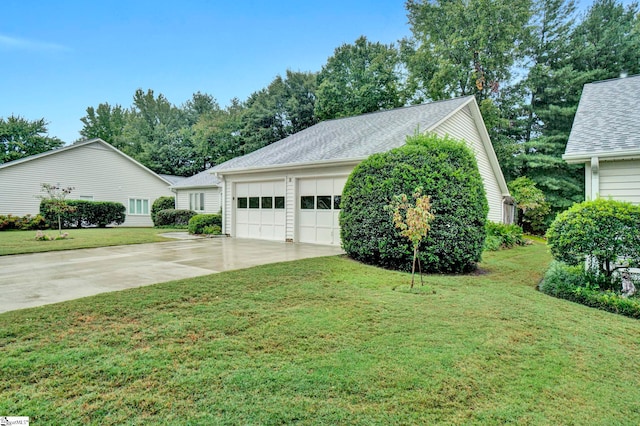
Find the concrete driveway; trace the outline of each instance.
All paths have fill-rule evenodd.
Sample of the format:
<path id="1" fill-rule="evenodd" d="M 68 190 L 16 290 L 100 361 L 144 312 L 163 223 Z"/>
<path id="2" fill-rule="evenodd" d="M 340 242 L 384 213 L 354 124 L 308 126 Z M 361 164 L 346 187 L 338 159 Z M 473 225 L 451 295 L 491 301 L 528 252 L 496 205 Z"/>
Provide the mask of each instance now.
<path id="1" fill-rule="evenodd" d="M 0 313 L 8 311 L 54 303 L 89 296 L 105 292 L 115 291 L 179 279 L 200 276 L 229 270 L 240 269 L 258 265 L 314 257 L 334 255 L 344 253 L 339 247 L 230 238 L 201 238 L 157 243 L 5 256 L 0 256 Z"/>

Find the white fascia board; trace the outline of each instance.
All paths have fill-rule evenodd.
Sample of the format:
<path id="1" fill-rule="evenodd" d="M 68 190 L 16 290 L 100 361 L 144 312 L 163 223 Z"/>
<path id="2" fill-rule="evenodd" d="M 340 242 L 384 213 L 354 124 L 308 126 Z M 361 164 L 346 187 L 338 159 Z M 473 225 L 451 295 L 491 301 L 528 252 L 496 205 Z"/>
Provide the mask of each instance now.
<path id="1" fill-rule="evenodd" d="M 356 165 L 368 157 L 361 157 L 359 158 L 354 158 L 335 160 L 324 160 L 301 163 L 294 163 L 279 165 L 273 165 L 256 167 L 221 170 L 213 170 L 212 172 L 215 176 L 219 177 L 227 175 L 259 173 L 269 171 L 284 171 L 304 169 L 315 168 L 327 166 L 334 166 L 347 165 L 351 164 Z"/>
<path id="2" fill-rule="evenodd" d="M 601 152 L 597 152 L 574 154 L 564 154 L 561 158 L 570 164 L 589 163 L 591 162 L 591 158 L 596 157 L 602 160 L 606 161 L 627 160 L 640 159 L 640 150 L 628 150 L 630 151 Z"/>

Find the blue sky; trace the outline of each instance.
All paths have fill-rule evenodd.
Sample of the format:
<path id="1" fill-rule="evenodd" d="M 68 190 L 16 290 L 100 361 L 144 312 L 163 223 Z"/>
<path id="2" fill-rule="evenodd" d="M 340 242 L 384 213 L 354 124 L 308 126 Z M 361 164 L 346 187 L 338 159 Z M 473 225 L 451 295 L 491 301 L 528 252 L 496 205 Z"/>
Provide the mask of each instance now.
<path id="1" fill-rule="evenodd" d="M 223 107 L 234 97 L 244 100 L 252 93 L 265 87 L 279 74 L 283 76 L 287 69 L 298 71 L 319 71 L 339 45 L 353 42 L 363 34 L 372 42 L 393 43 L 410 34 L 403 0 L 282 0 L 278 2 L 236 0 L 130 1 L 115 0 L 93 1 L 62 0 L 47 2 L 36 0 L 2 0 L 2 21 L 0 28 L 0 117 L 18 115 L 31 120 L 42 118 L 49 122 L 49 133 L 69 143 L 78 139 L 86 109 L 104 102 L 130 107 L 135 89 L 153 89 L 156 94 L 162 93 L 174 104 L 181 105 L 196 91 L 212 94 Z M 591 0 L 579 0 L 580 9 L 584 10 Z"/>
<path id="2" fill-rule="evenodd" d="M 393 0 L 247 1 L 75 1 L 3 0 L 0 30 L 0 56 L 4 65 L 0 68 L 0 117 L 18 115 L 31 120 L 42 118 L 49 122 L 49 134 L 70 143 L 78 138 L 86 108 L 104 102 L 130 107 L 135 89 L 153 89 L 156 94 L 163 93 L 173 104 L 181 105 L 196 91 L 212 94 L 223 107 L 235 96 L 244 101 L 251 93 L 266 87 L 277 74 L 283 75 L 288 68 L 297 71 L 319 71 L 336 47 L 344 43 L 352 43 L 362 34 L 372 41 L 392 43 L 409 34 L 404 1 Z"/>

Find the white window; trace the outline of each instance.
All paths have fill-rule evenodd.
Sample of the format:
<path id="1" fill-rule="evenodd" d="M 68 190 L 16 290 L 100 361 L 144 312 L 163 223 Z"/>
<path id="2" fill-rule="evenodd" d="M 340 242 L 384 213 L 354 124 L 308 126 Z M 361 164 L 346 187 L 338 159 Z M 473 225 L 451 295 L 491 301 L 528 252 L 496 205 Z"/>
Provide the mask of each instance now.
<path id="1" fill-rule="evenodd" d="M 149 215 L 149 199 L 131 198 L 129 200 L 129 215 Z"/>
<path id="2" fill-rule="evenodd" d="M 204 209 L 204 194 L 205 193 L 202 192 L 198 193 L 189 193 L 189 205 L 190 210 L 199 211 L 203 211 Z"/>

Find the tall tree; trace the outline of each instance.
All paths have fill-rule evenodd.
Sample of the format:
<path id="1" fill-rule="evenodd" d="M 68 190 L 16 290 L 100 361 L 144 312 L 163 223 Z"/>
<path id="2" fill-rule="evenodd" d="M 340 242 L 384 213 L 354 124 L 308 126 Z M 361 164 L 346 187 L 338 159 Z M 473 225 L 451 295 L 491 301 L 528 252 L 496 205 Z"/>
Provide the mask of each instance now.
<path id="1" fill-rule="evenodd" d="M 213 110 L 200 115 L 198 122 L 193 127 L 193 138 L 199 164 L 202 170 L 204 170 L 240 155 L 241 143 L 240 143 L 243 127 L 243 123 L 242 119 L 246 107 L 238 99 L 234 98 L 228 107 L 223 110 Z"/>
<path id="2" fill-rule="evenodd" d="M 530 177 L 544 193 L 552 208 L 552 214 L 582 200 L 584 180 L 582 166 L 569 166 L 562 159 L 584 83 L 618 77 L 623 73 L 640 73 L 640 63 L 637 59 L 637 53 L 640 49 L 640 35 L 637 29 L 638 5 L 634 4 L 627 7 L 613 0 L 596 0 L 579 24 L 572 29 L 570 21 L 562 21 L 563 3 L 557 4 L 550 2 L 545 9 L 549 18 L 547 37 L 540 40 L 549 41 L 546 46 L 541 43 L 533 66 L 527 79 L 527 88 L 531 94 L 531 100 L 526 131 L 524 135 L 521 154 L 515 157 L 520 174 Z M 554 15 L 554 9 L 561 11 L 559 16 Z M 571 7 L 565 3 L 565 10 Z"/>
<path id="3" fill-rule="evenodd" d="M 399 53 L 393 45 L 388 45 L 370 42 L 363 36 L 356 40 L 354 44 L 344 44 L 336 49 L 333 56 L 328 59 L 318 76 L 318 86 L 315 110 L 316 117 L 320 120 L 356 115 L 381 110 L 394 108 L 402 105 L 401 92 L 401 76 L 399 70 Z"/>
<path id="4" fill-rule="evenodd" d="M 479 102 L 496 94 L 501 86 L 506 85 L 510 81 L 512 65 L 522 54 L 520 47 L 526 36 L 526 29 L 531 11 L 531 0 L 408 0 L 406 4 L 412 36 L 401 41 L 402 56 L 408 71 L 408 88 L 415 102 L 445 99 L 455 96 L 475 95 Z"/>
<path id="5" fill-rule="evenodd" d="M 108 103 L 100 103 L 97 108 L 89 107 L 86 109 L 87 115 L 80 119 L 84 126 L 80 131 L 80 135 L 86 139 L 100 138 L 126 153 L 130 154 L 129 146 L 127 142 L 123 137 L 125 127 L 130 117 L 130 112 L 119 105 L 112 106 Z"/>
<path id="6" fill-rule="evenodd" d="M 31 121 L 18 116 L 11 115 L 6 119 L 0 117 L 0 164 L 26 157 L 48 151 L 62 146 L 65 143 L 57 137 L 51 137 L 48 135 L 47 122 L 42 118 L 37 120 Z"/>
<path id="7" fill-rule="evenodd" d="M 246 154 L 288 136 L 314 124 L 316 120 L 314 116 L 316 77 L 314 73 L 295 72 L 288 70 L 285 78 L 278 76 L 270 83 L 268 87 L 252 94 L 245 103 L 246 107 L 242 118 L 244 125 L 240 142 L 242 146 L 239 152 Z"/>

